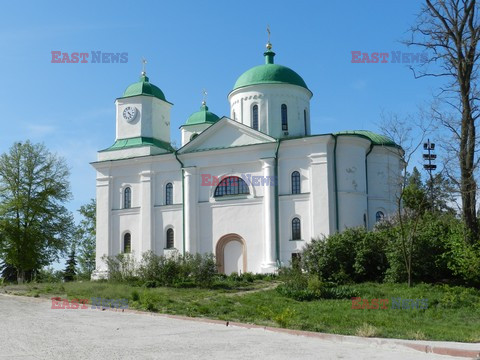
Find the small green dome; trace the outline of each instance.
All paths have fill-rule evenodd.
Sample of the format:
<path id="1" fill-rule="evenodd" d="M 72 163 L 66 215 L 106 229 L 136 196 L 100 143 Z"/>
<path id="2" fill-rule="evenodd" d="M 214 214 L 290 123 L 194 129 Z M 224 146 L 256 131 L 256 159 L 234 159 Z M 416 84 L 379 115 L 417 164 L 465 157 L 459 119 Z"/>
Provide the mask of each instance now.
<path id="1" fill-rule="evenodd" d="M 238 78 L 234 86 L 233 90 L 250 85 L 265 84 L 293 84 L 304 88 L 308 90 L 308 88 L 301 76 L 291 69 L 282 65 L 274 64 L 274 59 L 275 53 L 269 48 L 264 54 L 266 63 L 263 65 L 256 66 L 246 71 Z"/>
<path id="2" fill-rule="evenodd" d="M 134 83 L 127 87 L 127 88 L 124 92 L 122 97 L 128 97 L 141 95 L 152 96 L 162 100 L 166 101 L 165 95 L 160 88 L 149 82 L 149 79 L 143 71 L 142 74 L 138 82 Z"/>
<path id="3" fill-rule="evenodd" d="M 215 114 L 209 111 L 208 112 L 208 107 L 205 102 L 202 102 L 202 106 L 201 106 L 199 111 L 192 114 L 187 120 L 186 125 L 190 125 L 206 123 L 212 124 L 218 121 L 219 117 Z"/>

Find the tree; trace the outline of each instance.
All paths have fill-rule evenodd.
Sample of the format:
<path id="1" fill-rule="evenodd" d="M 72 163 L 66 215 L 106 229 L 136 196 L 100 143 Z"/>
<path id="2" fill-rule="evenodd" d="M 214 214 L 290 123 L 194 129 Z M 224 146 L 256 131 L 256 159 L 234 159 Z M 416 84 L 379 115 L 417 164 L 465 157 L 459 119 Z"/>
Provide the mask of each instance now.
<path id="1" fill-rule="evenodd" d="M 413 121 L 412 117 L 401 118 L 395 114 L 382 114 L 382 122 L 380 125 L 382 132 L 389 137 L 402 148 L 393 148 L 389 149 L 401 157 L 401 162 L 402 170 L 399 174 L 395 168 L 389 176 L 389 180 L 397 189 L 395 196 L 396 198 L 396 216 L 395 220 L 398 224 L 398 245 L 400 248 L 407 275 L 407 280 L 408 286 L 412 286 L 413 258 L 413 253 L 415 249 L 415 243 L 420 219 L 428 204 L 426 194 L 419 185 L 421 186 L 421 180 L 419 172 L 414 170 L 413 176 L 409 176 L 407 170 L 413 156 L 422 144 L 430 127 L 424 113 L 420 113 L 417 121 Z M 414 130 L 419 132 L 417 135 Z"/>
<path id="2" fill-rule="evenodd" d="M 89 203 L 83 206 L 77 211 L 82 215 L 82 219 L 77 227 L 76 240 L 79 251 L 78 260 L 80 266 L 81 272 L 84 277 L 90 277 L 91 274 L 95 269 L 96 233 L 96 204 L 95 199 L 91 199 Z"/>
<path id="3" fill-rule="evenodd" d="M 405 42 L 408 45 L 420 46 L 430 53 L 427 60 L 416 69 L 412 68 L 416 78 L 428 76 L 443 77 L 447 79 L 447 85 L 442 87 L 437 100 L 451 110 L 451 113 L 435 106 L 433 110 L 436 120 L 446 128 L 452 134 L 452 139 L 445 143 L 458 163 L 457 171 L 449 172 L 450 178 L 458 187 L 462 202 L 462 213 L 465 224 L 471 233 L 470 242 L 477 240 L 479 231 L 476 211 L 477 187 L 475 176 L 475 172 L 478 167 L 479 159 L 476 155 L 477 144 L 476 121 L 479 115 L 478 108 L 478 91 L 476 87 L 479 55 L 477 45 L 480 38 L 480 31 L 479 20 L 476 14 L 477 7 L 476 0 L 426 0 L 419 16 L 417 24 L 411 28 L 411 39 Z"/>
<path id="4" fill-rule="evenodd" d="M 444 176 L 442 172 L 433 175 L 423 182 L 421 174 L 418 169 L 414 167 L 411 174 L 407 178 L 407 187 L 411 190 L 415 190 L 418 196 L 417 201 L 422 201 L 430 212 L 434 212 L 449 213 L 453 215 L 457 213 L 456 212 L 452 205 L 456 204 L 454 196 L 455 192 L 450 180 Z M 408 207 L 410 206 L 406 203 L 411 200 L 404 200 L 404 205 Z M 421 196 L 424 199 L 420 199 Z"/>
<path id="5" fill-rule="evenodd" d="M 75 248 L 73 245 L 72 248 L 68 258 L 66 262 L 66 267 L 64 271 L 64 281 L 72 281 L 75 279 L 76 273 L 76 266 L 77 264 L 75 256 Z"/>
<path id="6" fill-rule="evenodd" d="M 15 143 L 8 152 L 0 155 L 0 256 L 7 265 L 15 268 L 18 282 L 23 282 L 26 273 L 33 273 L 64 255 L 70 243 L 73 226 L 73 219 L 71 214 L 63 205 L 71 196 L 68 179 L 69 172 L 64 159 L 50 153 L 43 144 L 33 144 L 28 141 L 24 143 Z"/>

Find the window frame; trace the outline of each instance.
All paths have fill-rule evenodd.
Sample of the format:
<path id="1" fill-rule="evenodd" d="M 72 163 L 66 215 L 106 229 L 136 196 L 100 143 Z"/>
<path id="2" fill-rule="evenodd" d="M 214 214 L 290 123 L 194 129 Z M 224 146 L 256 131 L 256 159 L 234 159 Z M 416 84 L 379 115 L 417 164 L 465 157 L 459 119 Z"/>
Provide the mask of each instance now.
<path id="1" fill-rule="evenodd" d="M 296 170 L 291 173 L 291 194 L 301 194 L 301 175 L 299 171 Z"/>
<path id="2" fill-rule="evenodd" d="M 385 219 L 385 215 L 383 211 L 382 210 L 378 210 L 375 214 L 375 223 L 378 223 Z"/>
<path id="3" fill-rule="evenodd" d="M 165 249 L 174 249 L 175 247 L 175 243 L 174 241 L 175 237 L 175 233 L 173 228 L 167 228 L 165 235 L 166 233 Z M 169 234 L 171 234 L 171 238 L 170 239 Z"/>
<path id="4" fill-rule="evenodd" d="M 259 113 L 258 104 L 254 104 L 252 107 L 252 127 L 253 129 L 258 131 L 259 129 Z"/>
<path id="5" fill-rule="evenodd" d="M 282 104 L 281 107 L 281 115 L 282 127 L 282 131 L 288 131 L 288 108 L 286 104 Z"/>
<path id="6" fill-rule="evenodd" d="M 223 178 L 220 182 L 215 188 L 213 195 L 214 198 L 219 198 L 241 196 L 246 196 L 250 195 L 250 189 L 247 183 L 241 178 L 237 176 L 232 175 Z M 235 182 L 238 182 L 236 186 Z"/>
<path id="7" fill-rule="evenodd" d="M 173 184 L 172 182 L 168 182 L 165 186 L 165 205 L 173 205 Z"/>
<path id="8" fill-rule="evenodd" d="M 291 222 L 291 230 L 292 240 L 301 240 L 301 221 L 299 217 L 294 217 Z"/>
<path id="9" fill-rule="evenodd" d="M 125 254 L 129 254 L 132 252 L 131 239 L 131 233 L 127 231 L 127 232 L 124 233 L 123 238 L 123 253 Z M 127 239 L 128 241 L 128 252 L 127 249 Z M 127 238 L 128 235 L 128 240 Z"/>
<path id="10" fill-rule="evenodd" d="M 307 119 L 307 111 L 308 110 L 304 109 L 304 120 L 305 136 L 309 135 L 308 134 Z"/>
<path id="11" fill-rule="evenodd" d="M 123 209 L 131 209 L 132 207 L 132 190 L 130 186 L 126 186 L 123 190 Z"/>

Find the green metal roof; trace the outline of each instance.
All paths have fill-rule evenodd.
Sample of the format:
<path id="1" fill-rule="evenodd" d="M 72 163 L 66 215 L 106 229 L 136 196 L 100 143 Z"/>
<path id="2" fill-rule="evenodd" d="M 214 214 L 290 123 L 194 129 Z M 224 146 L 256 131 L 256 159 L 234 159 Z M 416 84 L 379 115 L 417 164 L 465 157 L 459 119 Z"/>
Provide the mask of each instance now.
<path id="1" fill-rule="evenodd" d="M 124 92 L 122 97 L 128 97 L 142 95 L 155 97 L 164 101 L 166 101 L 165 95 L 160 88 L 149 82 L 149 79 L 143 72 L 138 82 L 134 83 L 127 87 L 127 88 Z"/>
<path id="2" fill-rule="evenodd" d="M 371 141 L 374 145 L 388 146 L 395 147 L 400 147 L 400 146 L 396 144 L 393 140 L 386 136 L 378 134 L 375 133 L 367 130 L 352 130 L 350 131 L 343 131 L 335 133 L 333 134 L 336 135 L 344 135 L 357 136 L 361 137 L 366 138 Z"/>
<path id="3" fill-rule="evenodd" d="M 201 106 L 199 111 L 194 113 L 187 119 L 186 124 L 187 125 L 192 125 L 206 123 L 212 124 L 216 122 L 220 119 L 217 115 L 209 111 L 208 112 L 208 107 L 204 101 Z"/>
<path id="4" fill-rule="evenodd" d="M 234 86 L 233 90 L 250 85 L 265 84 L 292 84 L 308 89 L 307 85 L 300 75 L 291 69 L 282 65 L 274 64 L 274 60 L 275 53 L 269 49 L 264 54 L 266 63 L 263 65 L 256 66 L 243 73 L 237 80 Z"/>
<path id="5" fill-rule="evenodd" d="M 121 139 L 116 140 L 114 144 L 108 148 L 101 151 L 110 151 L 119 150 L 136 147 L 148 146 L 152 146 L 160 148 L 172 152 L 174 151 L 173 147 L 168 143 L 164 141 L 152 138 L 146 137 L 137 137 L 133 138 Z"/>

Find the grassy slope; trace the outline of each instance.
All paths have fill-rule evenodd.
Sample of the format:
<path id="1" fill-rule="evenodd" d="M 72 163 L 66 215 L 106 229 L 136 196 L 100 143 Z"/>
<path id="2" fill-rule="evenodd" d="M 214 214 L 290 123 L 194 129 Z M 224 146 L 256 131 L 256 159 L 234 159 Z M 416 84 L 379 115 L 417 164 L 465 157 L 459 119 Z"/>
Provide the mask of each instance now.
<path id="1" fill-rule="evenodd" d="M 81 283 L 49 284 L 33 284 L 22 286 L 8 286 L 3 288 L 6 292 L 21 295 L 35 296 L 81 298 L 101 297 L 106 298 L 129 298 L 129 307 L 165 313 L 243 322 L 305 330 L 340 334 L 415 339 L 443 340 L 469 342 L 480 342 L 480 291 L 471 289 L 455 288 L 447 288 L 439 286 L 421 285 L 411 288 L 397 284 L 359 284 L 354 286 L 360 293 L 363 299 L 399 297 L 413 299 L 427 298 L 429 307 L 425 310 L 373 309 L 355 310 L 351 308 L 351 300 L 324 300 L 308 302 L 299 302 L 280 295 L 276 290 L 254 291 L 161 288 L 149 289 L 120 284 L 85 282 Z M 244 290 L 254 290 L 273 286 L 272 282 L 256 282 Z"/>

